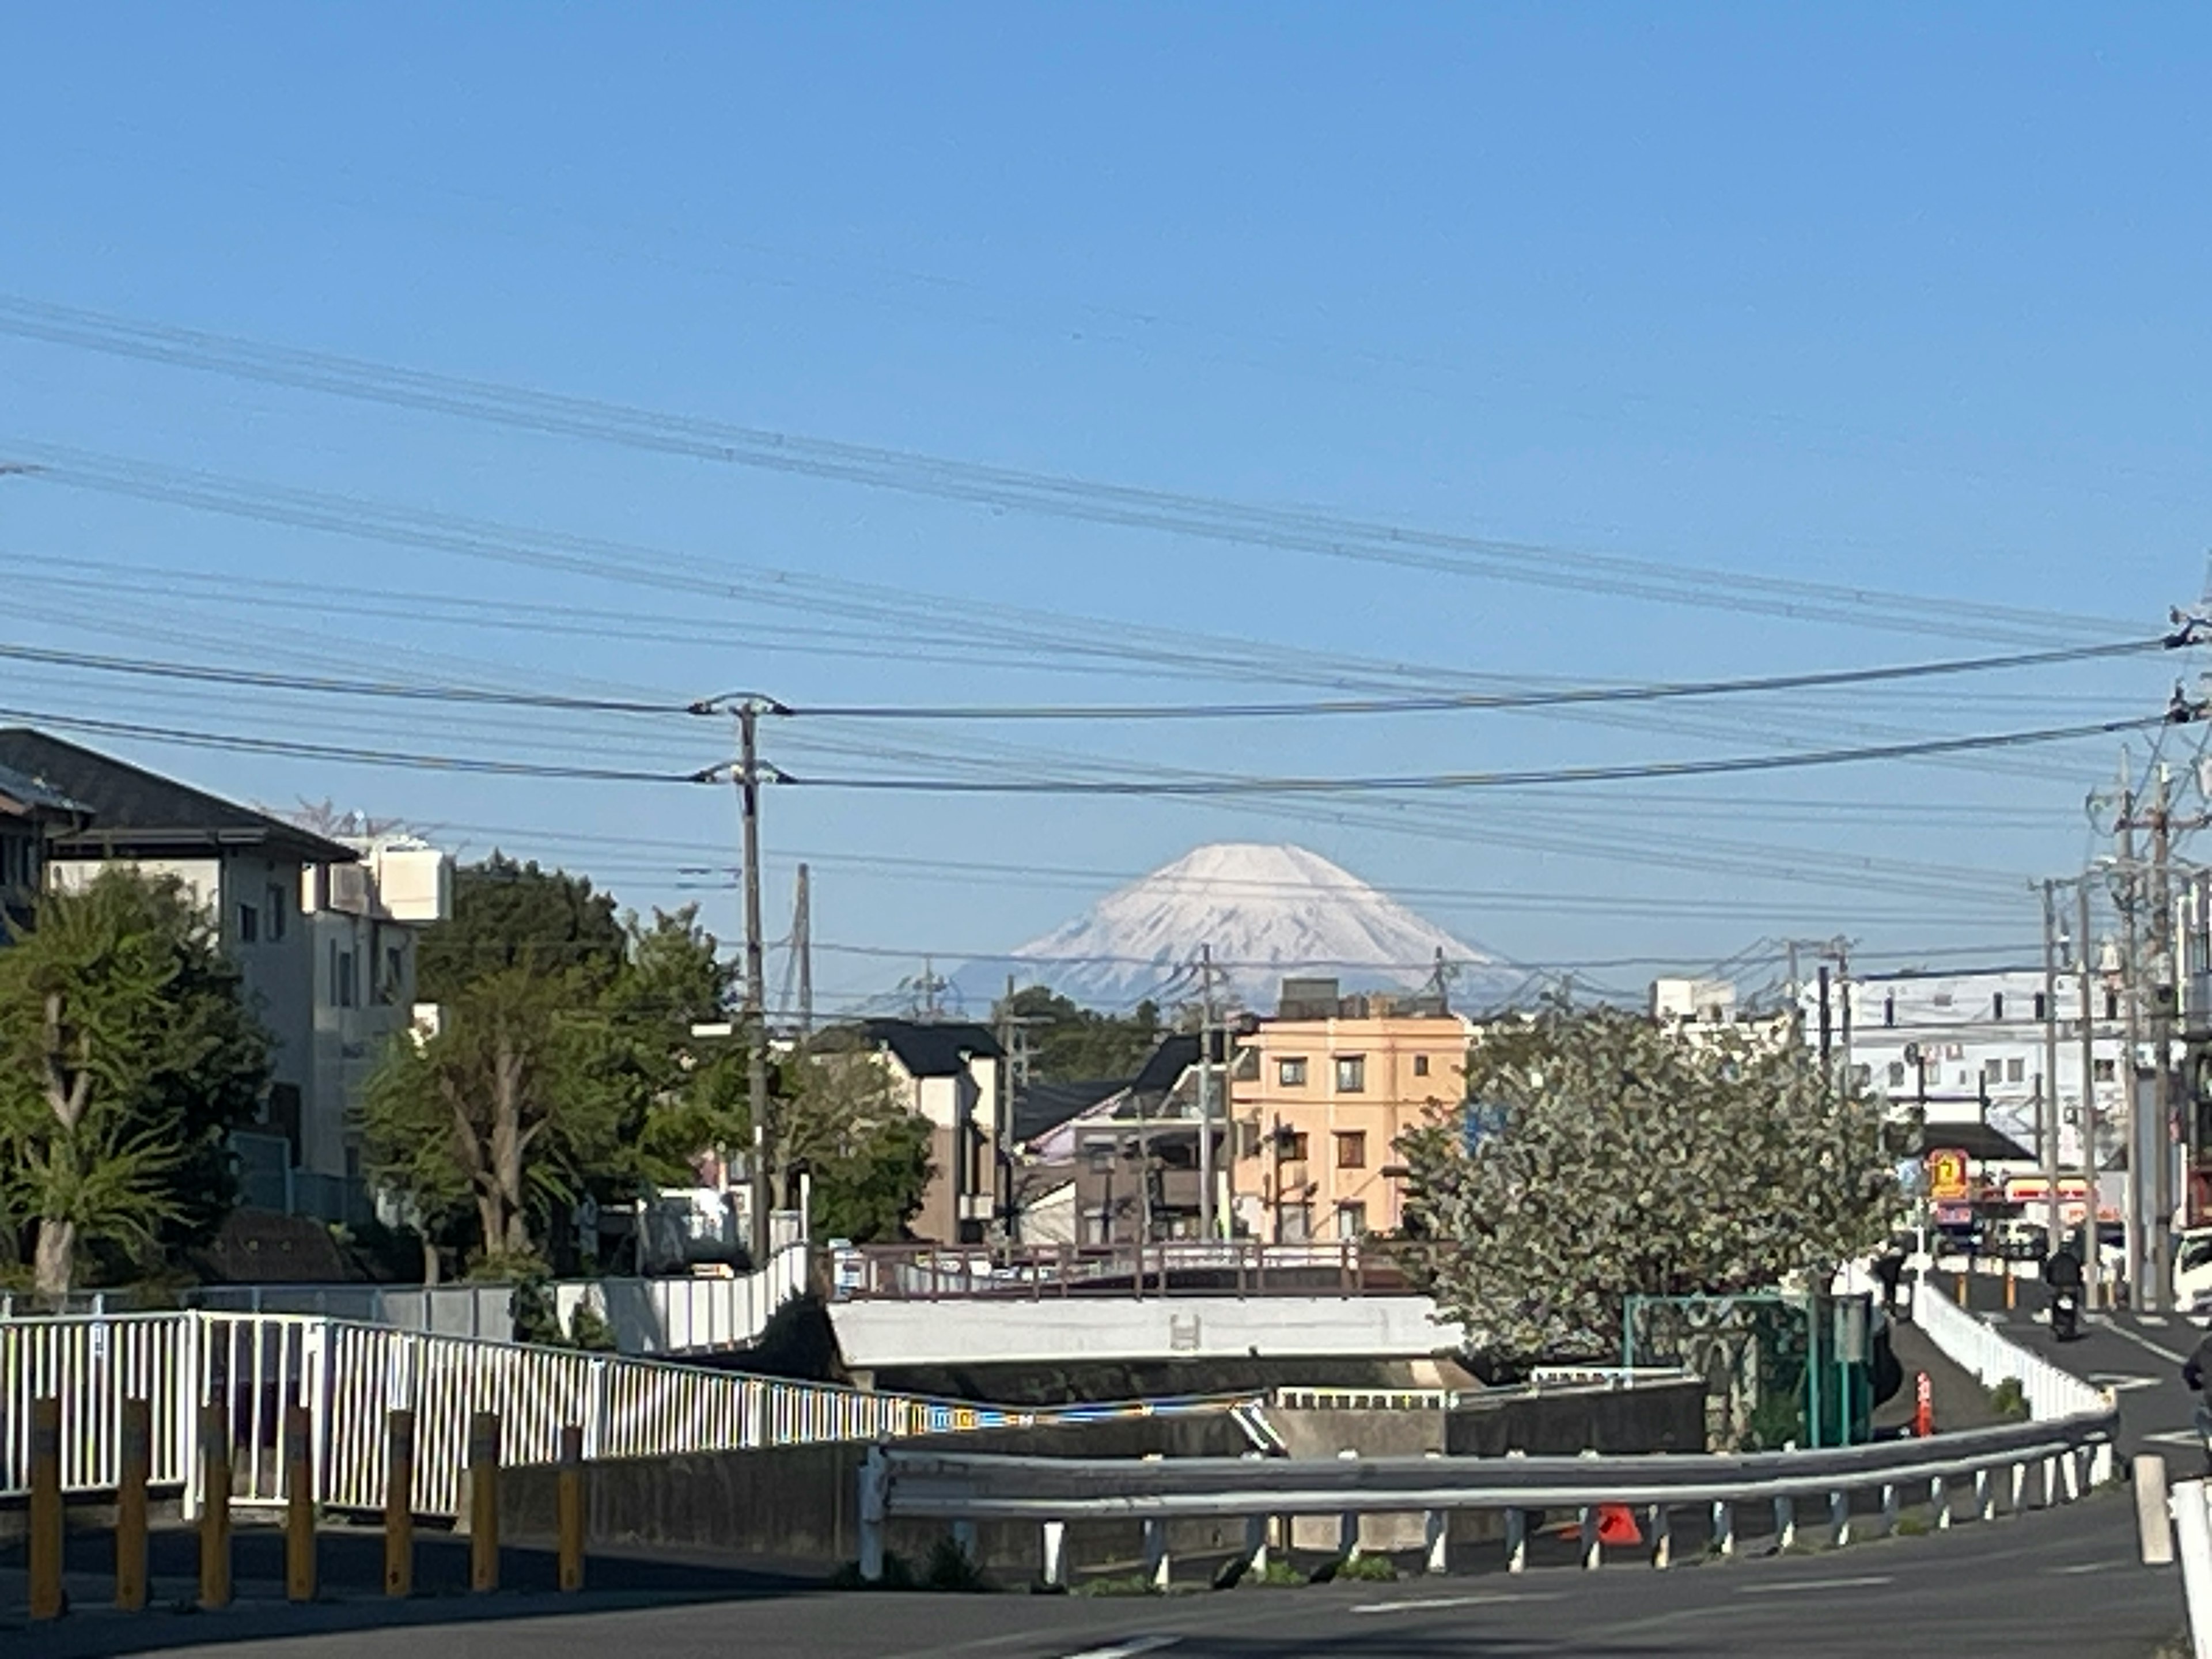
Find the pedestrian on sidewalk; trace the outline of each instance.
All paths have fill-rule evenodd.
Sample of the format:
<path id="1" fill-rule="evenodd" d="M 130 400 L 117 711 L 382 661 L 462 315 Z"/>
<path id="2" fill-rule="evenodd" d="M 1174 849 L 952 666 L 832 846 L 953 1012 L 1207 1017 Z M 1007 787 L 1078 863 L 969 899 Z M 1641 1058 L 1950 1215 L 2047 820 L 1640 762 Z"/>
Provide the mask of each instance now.
<path id="1" fill-rule="evenodd" d="M 1893 1235 L 1885 1249 L 1874 1261 L 1871 1271 L 1881 1287 L 1883 1312 L 1892 1318 L 1903 1319 L 1899 1292 L 1905 1269 L 1905 1257 L 1899 1241 Z"/>

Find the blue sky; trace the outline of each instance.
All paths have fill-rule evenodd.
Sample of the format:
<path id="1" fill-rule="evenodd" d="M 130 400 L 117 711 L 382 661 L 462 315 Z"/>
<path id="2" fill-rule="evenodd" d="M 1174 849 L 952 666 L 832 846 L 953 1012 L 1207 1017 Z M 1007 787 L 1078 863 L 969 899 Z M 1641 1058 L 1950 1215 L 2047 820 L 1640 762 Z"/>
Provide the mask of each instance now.
<path id="1" fill-rule="evenodd" d="M 0 78 L 0 145 L 15 158 L 0 226 L 0 295 L 777 431 L 1702 569 L 1922 596 L 1918 631 L 1411 571 L 721 465 L 343 399 L 0 334 L 0 454 L 88 452 L 139 483 L 181 471 L 499 524 L 521 549 L 592 537 L 599 574 L 551 571 L 34 477 L 0 481 L 0 577 L 9 642 L 278 669 L 689 696 L 746 687 L 817 702 L 1252 697 L 1396 664 L 1408 684 L 1783 673 L 1998 649 L 1989 606 L 2041 614 L 2013 629 L 2063 644 L 2147 633 L 2202 588 L 2206 542 L 2207 27 L 2182 10 L 1673 8 L 477 8 L 13 9 Z M 2105 740 L 1996 757 L 1352 808 L 769 793 L 770 914 L 787 905 L 790 862 L 813 856 L 825 996 L 861 999 L 918 966 L 1017 944 L 1113 884 L 1212 837 L 1298 841 L 1394 889 L 1465 939 L 1626 988 L 1778 935 L 1849 933 L 1877 956 L 2033 943 L 2027 880 L 2076 868 L 2090 845 L 2081 798 L 2119 762 Z M 1248 773 L 1453 770 L 1631 761 L 2092 721 L 2155 709 L 2182 663 L 2150 660 L 1850 693 L 1766 697 L 1619 720 L 1490 714 L 1172 730 L 770 728 L 769 753 L 796 772 L 916 771 L 884 747 L 927 746 L 966 775 L 1100 762 Z M 592 871 L 631 904 L 696 899 L 731 933 L 727 792 L 449 776 L 112 738 L 111 747 L 222 790 L 276 805 L 325 797 Z M 41 712 L 357 746 L 684 769 L 726 751 L 714 724 L 437 712 L 7 665 L 0 704 Z M 1260 679 L 1146 661 L 1173 634 L 1243 641 Z M 695 591 L 736 568 L 819 577 L 797 605 Z M 1123 653 L 1104 672 L 1069 649 L 1085 641 Z"/>

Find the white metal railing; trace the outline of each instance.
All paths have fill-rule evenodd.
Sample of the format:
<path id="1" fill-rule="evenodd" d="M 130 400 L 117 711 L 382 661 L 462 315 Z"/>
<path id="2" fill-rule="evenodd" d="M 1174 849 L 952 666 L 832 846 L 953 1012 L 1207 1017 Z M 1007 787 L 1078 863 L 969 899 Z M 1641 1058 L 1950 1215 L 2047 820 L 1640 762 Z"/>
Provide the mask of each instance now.
<path id="1" fill-rule="evenodd" d="M 717 1372 L 657 1362 L 445 1336 L 306 1316 L 191 1312 L 0 1320 L 0 1498 L 28 1491 L 31 1401 L 49 1395 L 62 1401 L 64 1490 L 82 1493 L 112 1488 L 118 1478 L 123 1407 L 132 1398 L 149 1401 L 153 1417 L 152 1484 L 182 1492 L 188 1514 L 200 1506 L 199 1407 L 222 1406 L 232 1446 L 234 1500 L 245 1504 L 281 1503 L 286 1496 L 282 1434 L 285 1407 L 297 1403 L 311 1413 L 316 1499 L 337 1509 L 374 1510 L 385 1502 L 387 1411 L 410 1408 L 416 1415 L 413 1508 L 422 1516 L 458 1515 L 471 1413 L 501 1414 L 503 1461 L 518 1464 L 556 1462 L 563 1425 L 581 1425 L 586 1457 L 639 1457 L 863 1438 L 876 1440 L 1036 1421 L 1038 1415 Z"/>
<path id="2" fill-rule="evenodd" d="M 1952 1301 L 1933 1285 L 1923 1282 L 1915 1297 L 1913 1320 L 1941 1352 L 1988 1388 L 2008 1378 L 2019 1381 L 2033 1420 L 2051 1420 L 2104 1410 L 2111 1396 L 2106 1392 L 2070 1374 L 2048 1359 L 2010 1340 L 2001 1331 Z"/>
<path id="3" fill-rule="evenodd" d="M 810 1248 L 801 1240 L 781 1246 L 762 1270 L 744 1274 L 554 1281 L 549 1287 L 562 1329 L 571 1330 L 578 1310 L 587 1308 L 606 1324 L 618 1352 L 635 1356 L 738 1349 L 757 1341 L 778 1308 L 809 1289 Z M 510 1341 L 515 1340 L 512 1285 L 501 1283 L 422 1286 L 341 1284 L 204 1285 L 184 1293 L 188 1307 L 215 1314 L 308 1316 L 453 1336 Z M 133 1298 L 126 1292 L 94 1292 L 70 1298 L 57 1310 L 40 1299 L 0 1291 L 0 1320 L 52 1311 L 98 1315 L 131 1309 Z"/>

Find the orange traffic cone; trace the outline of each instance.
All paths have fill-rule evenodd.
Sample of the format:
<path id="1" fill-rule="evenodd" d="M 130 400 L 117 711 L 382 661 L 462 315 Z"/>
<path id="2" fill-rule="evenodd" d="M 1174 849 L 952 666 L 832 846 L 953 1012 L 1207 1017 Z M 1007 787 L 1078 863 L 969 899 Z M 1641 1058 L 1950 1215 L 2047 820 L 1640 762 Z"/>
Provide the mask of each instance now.
<path id="1" fill-rule="evenodd" d="M 1643 1544 L 1643 1537 L 1631 1509 L 1619 1504 L 1599 1505 L 1597 1535 L 1600 1544 L 1609 1547 L 1638 1546 Z"/>

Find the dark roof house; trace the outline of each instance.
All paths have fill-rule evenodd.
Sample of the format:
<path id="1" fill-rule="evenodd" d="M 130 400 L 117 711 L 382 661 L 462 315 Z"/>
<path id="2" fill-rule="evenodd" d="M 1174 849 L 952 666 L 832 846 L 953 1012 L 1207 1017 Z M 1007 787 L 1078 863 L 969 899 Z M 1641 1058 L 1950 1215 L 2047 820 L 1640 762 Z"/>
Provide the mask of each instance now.
<path id="1" fill-rule="evenodd" d="M 358 856 L 352 849 L 279 819 L 37 731 L 20 727 L 0 729 L 0 781 L 12 774 L 47 798 L 65 801 L 89 819 L 49 840 L 49 853 L 61 858 L 179 857 L 198 852 L 256 849 L 311 864 L 351 863 Z"/>
<path id="2" fill-rule="evenodd" d="M 883 1018 L 864 1020 L 860 1027 L 870 1040 L 890 1051 L 910 1075 L 916 1078 L 951 1077 L 965 1073 L 971 1058 L 1001 1059 L 1006 1052 L 990 1029 L 974 1022 L 936 1022 Z"/>
<path id="3" fill-rule="evenodd" d="M 1058 1082 L 1032 1082 L 1018 1090 L 1013 1105 L 1012 1137 L 1017 1145 L 1025 1144 L 1091 1109 L 1131 1086 L 1129 1079 L 1126 1078 Z"/>

